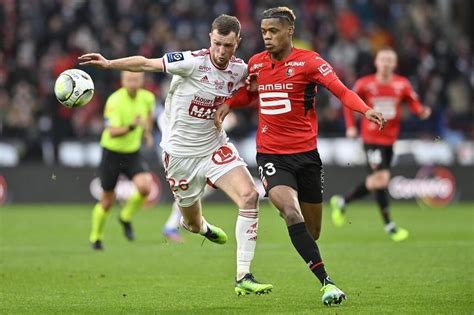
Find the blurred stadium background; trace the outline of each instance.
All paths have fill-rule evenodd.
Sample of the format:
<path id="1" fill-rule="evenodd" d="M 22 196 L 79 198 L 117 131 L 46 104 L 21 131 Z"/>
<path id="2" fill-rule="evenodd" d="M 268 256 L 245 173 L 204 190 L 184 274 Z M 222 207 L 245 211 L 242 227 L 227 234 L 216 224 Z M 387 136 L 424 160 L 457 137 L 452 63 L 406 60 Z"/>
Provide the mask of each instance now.
<path id="1" fill-rule="evenodd" d="M 345 263 L 355 257 L 361 259 L 356 268 L 366 268 L 370 262 L 375 274 L 385 274 L 391 270 L 379 270 L 383 264 L 405 264 L 398 257 L 410 262 L 410 269 L 404 271 L 394 268 L 398 275 L 406 273 L 425 283 L 429 291 L 414 309 L 394 308 L 399 312 L 438 312 L 451 304 L 453 313 L 473 312 L 473 260 L 474 144 L 474 105 L 472 94 L 474 83 L 472 44 L 473 32 L 472 2 L 468 0 L 332 0 L 271 1 L 175 0 L 0 0 L 0 203 L 1 251 L 8 259 L 0 258 L 2 290 L 7 302 L 1 305 L 7 313 L 35 311 L 39 313 L 69 311 L 71 306 L 77 312 L 103 312 L 99 309 L 82 308 L 89 302 L 101 304 L 97 296 L 89 298 L 66 280 L 61 291 L 47 281 L 53 280 L 58 285 L 66 278 L 74 278 L 87 289 L 93 281 L 100 293 L 124 285 L 122 281 L 140 281 L 156 289 L 147 277 L 153 264 L 148 261 L 138 270 L 137 278 L 116 276 L 112 282 L 98 285 L 111 271 L 98 265 L 111 266 L 129 254 L 141 261 L 162 259 L 154 250 L 160 223 L 154 220 L 164 220 L 167 210 L 153 216 L 153 220 L 137 217 L 138 231 L 143 228 L 141 247 L 111 253 L 107 258 L 92 257 L 85 247 L 90 209 L 99 192 L 95 168 L 100 160 L 99 137 L 103 127 L 102 112 L 106 97 L 119 86 L 119 73 L 85 68 L 95 82 L 95 96 L 89 105 L 75 110 L 66 109 L 56 101 L 53 92 L 54 79 L 64 70 L 77 67 L 77 57 L 86 52 L 100 52 L 109 59 L 138 54 L 157 58 L 170 51 L 192 50 L 208 47 L 210 22 L 221 13 L 236 15 L 242 23 L 242 42 L 236 54 L 245 60 L 263 48 L 259 27 L 261 11 L 280 4 L 291 7 L 297 15 L 295 44 L 318 52 L 334 66 L 343 82 L 350 87 L 359 76 L 373 72 L 373 54 L 384 45 L 393 46 L 399 55 L 398 73 L 408 77 L 424 104 L 432 108 L 434 114 L 424 123 L 406 112 L 403 117 L 401 137 L 395 148 L 396 158 L 389 192 L 393 199 L 409 202 L 396 204 L 402 211 L 394 216 L 411 222 L 420 235 L 405 252 L 382 251 L 389 243 L 370 243 L 373 238 L 379 238 L 381 231 L 373 232 L 364 220 L 368 218 L 377 225 L 375 210 L 365 211 L 366 205 L 361 208 L 360 227 L 338 234 L 330 227 L 325 230 L 322 242 L 326 249 L 344 250 L 342 257 L 329 250 L 326 258 L 336 262 L 333 268 L 343 273 Z M 318 93 L 319 147 L 326 170 L 325 198 L 347 189 L 365 173 L 365 161 L 360 142 L 345 139 L 341 104 L 321 88 Z M 227 122 L 228 133 L 256 176 L 254 139 L 256 116 L 252 110 L 239 110 Z M 290 253 L 283 226 L 272 212 L 262 219 L 262 252 L 270 260 L 279 261 L 273 250 L 281 244 Z M 434 266 L 446 255 L 467 274 L 460 288 L 468 291 L 466 298 L 438 299 L 432 310 L 424 308 L 442 285 L 447 291 L 453 275 L 457 282 L 463 274 Z M 156 150 L 144 151 L 156 174 L 155 193 L 149 203 L 168 209 L 171 195 L 163 178 L 158 145 L 161 135 L 155 125 Z M 142 296 L 137 310 L 108 296 L 111 306 L 108 312 L 157 311 L 153 296 L 148 290 L 135 292 Z M 161 113 L 170 77 L 164 74 L 147 74 L 146 87 L 157 95 L 156 114 Z M 172 291 L 204 299 L 211 307 L 197 309 L 219 313 L 229 309 L 220 309 L 219 300 L 211 300 L 179 286 L 180 277 L 169 279 Z M 192 312 L 199 303 L 186 300 L 178 310 L 171 295 L 162 295 L 164 311 Z M 285 303 L 266 300 L 256 312 L 283 312 Z M 353 248 L 363 248 L 369 244 L 374 245 L 381 255 L 359 257 L 362 253 Z M 209 209 L 209 215 L 227 220 L 224 226 L 231 232 L 234 224 L 215 207 Z M 271 227 L 265 224 L 266 217 L 280 227 L 279 236 L 267 243 Z M 303 301 L 288 312 L 311 312 L 309 297 L 303 297 Z M 355 301 L 353 310 L 363 313 L 380 313 L 391 309 L 371 309 Z M 428 285 L 429 278 L 415 267 L 425 263 L 433 268 L 433 285 Z M 383 287 L 376 297 L 388 303 L 394 291 Z M 119 195 L 124 199 L 130 192 L 130 185 L 124 181 L 119 187 Z M 52 260 L 49 254 L 64 258 L 64 264 L 78 267 L 77 272 Z M 197 240 L 190 236 L 187 250 L 196 255 Z M 184 285 L 199 286 L 203 278 L 194 279 L 192 273 Z M 277 267 L 271 267 L 259 270 L 270 280 Z M 187 262 L 187 256 L 165 248 L 163 255 L 177 255 Z M 57 293 L 51 297 L 40 294 L 44 286 Z M 351 270 L 352 282 L 368 281 Z M 73 292 L 84 304 L 76 305 L 68 292 Z M 302 269 L 290 281 L 306 281 L 299 275 L 307 272 Z M 208 201 L 224 201 L 223 196 L 216 193 Z M 120 248 L 119 236 L 111 236 L 111 243 Z M 387 276 L 403 289 L 404 280 Z M 185 268 L 207 263 L 198 260 L 195 264 L 184 263 Z M 134 268 L 122 262 L 112 268 Z M 96 270 L 89 278 L 81 278 L 81 274 Z M 220 289 L 227 290 L 231 282 L 227 279 Z M 162 266 L 167 274 L 173 274 L 173 268 Z M 31 294 L 30 299 L 21 300 L 25 291 Z M 426 212 L 418 208 L 444 208 Z M 291 299 L 298 301 L 302 296 L 290 294 Z M 401 304 L 412 297 L 398 297 Z M 422 248 L 434 249 L 424 256 Z M 26 259 L 39 268 L 32 270 Z M 227 296 L 220 301 L 232 305 Z M 344 246 L 349 238 L 356 244 Z M 247 306 L 257 307 L 258 302 L 252 301 Z M 419 252 L 423 262 L 414 259 Z M 28 301 L 34 305 L 42 307 L 28 308 Z M 31 278 L 21 279 L 25 271 Z M 232 247 L 224 253 L 232 256 Z M 360 293 L 348 291 L 350 297 Z M 436 282 L 440 273 L 443 283 Z M 40 255 L 34 248 L 45 250 Z M 226 277 L 219 272 L 212 276 Z M 231 209 L 230 203 L 222 207 Z"/>
<path id="2" fill-rule="evenodd" d="M 103 126 L 102 113 L 105 99 L 119 84 L 119 72 L 88 69 L 96 84 L 95 97 L 87 107 L 74 110 L 66 109 L 57 102 L 53 94 L 54 79 L 65 69 L 77 67 L 77 57 L 85 52 L 99 51 L 109 59 L 138 54 L 150 57 L 158 57 L 169 51 L 208 48 L 209 26 L 216 15 L 223 13 L 236 15 L 242 23 L 242 43 L 236 54 L 246 60 L 254 53 L 263 49 L 259 27 L 259 14 L 266 8 L 277 4 L 273 1 L 219 1 L 189 0 L 167 1 L 128 0 L 108 1 L 2 0 L 0 10 L 1 31 L 0 74 L 0 173 L 9 190 L 0 199 L 6 202 L 47 202 L 92 201 L 86 177 L 100 160 L 100 149 L 97 143 Z M 398 73 L 408 76 L 424 104 L 433 108 L 433 116 L 424 123 L 407 113 L 403 118 L 401 139 L 396 148 L 399 157 L 396 162 L 406 178 L 415 178 L 419 167 L 427 165 L 446 166 L 459 176 L 456 197 L 474 199 L 474 191 L 464 189 L 466 171 L 458 167 L 472 168 L 474 164 L 474 109 L 472 97 L 473 81 L 471 41 L 472 37 L 471 1 L 452 0 L 424 1 L 285 1 L 297 14 L 295 43 L 301 47 L 315 50 L 331 62 L 346 85 L 351 86 L 358 77 L 373 72 L 373 54 L 384 45 L 394 46 L 399 55 Z M 331 171 L 357 175 L 358 166 L 365 165 L 360 143 L 344 139 L 344 123 L 339 102 L 322 89 L 318 95 L 318 110 L 320 129 L 320 150 L 331 179 Z M 255 165 L 253 137 L 257 119 L 251 110 L 237 111 L 227 126 L 230 137 L 237 143 L 241 153 L 251 166 Z M 162 110 L 170 77 L 165 74 L 148 74 L 146 86 L 157 95 L 156 114 Z M 62 189 L 60 196 L 46 194 L 40 189 L 48 186 L 44 181 L 48 175 L 65 181 L 49 188 Z M 155 151 L 147 153 L 161 180 L 161 167 Z M 26 174 L 39 181 L 32 183 L 27 192 L 21 189 Z M 168 191 L 163 188 L 163 200 L 171 200 Z M 327 196 L 333 192 L 331 181 L 328 181 Z M 156 143 L 160 138 L 159 128 L 155 128 Z M 73 177 L 79 177 L 74 183 L 69 180 Z"/>

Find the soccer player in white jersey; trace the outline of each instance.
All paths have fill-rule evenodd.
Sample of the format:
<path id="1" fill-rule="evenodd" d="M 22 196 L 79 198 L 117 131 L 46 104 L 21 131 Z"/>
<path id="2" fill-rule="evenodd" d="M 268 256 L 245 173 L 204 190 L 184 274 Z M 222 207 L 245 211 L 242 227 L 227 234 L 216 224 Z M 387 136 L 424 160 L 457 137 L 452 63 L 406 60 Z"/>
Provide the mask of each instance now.
<path id="1" fill-rule="evenodd" d="M 164 237 L 173 242 L 177 242 L 179 243 L 184 242 L 182 238 L 179 231 L 180 223 L 182 217 L 178 202 L 175 200 L 172 205 L 171 212 L 162 229 L 162 233 Z M 162 111 L 159 115 L 157 119 L 157 124 L 160 129 L 162 134 L 167 131 L 167 121 L 165 117 L 165 111 Z M 216 190 L 211 186 L 207 184 L 205 190 L 200 200 L 205 200 L 208 196 L 213 194 Z"/>
<path id="2" fill-rule="evenodd" d="M 184 228 L 194 233 L 200 233 L 211 241 L 221 244 L 226 242 L 227 236 L 223 230 L 208 223 L 202 216 L 201 199 L 207 182 L 223 191 L 237 204 L 239 211 L 235 231 L 237 243 L 237 270 L 235 291 L 238 295 L 253 293 L 259 294 L 270 292 L 273 285 L 258 283 L 250 272 L 250 266 L 255 251 L 258 221 L 258 192 L 244 161 L 240 158 L 234 146 L 228 141 L 225 131 L 216 129 L 213 122 L 215 110 L 242 85 L 247 75 L 247 64 L 234 56 L 240 41 L 240 22 L 234 16 L 222 15 L 213 20 L 210 35 L 210 48 L 194 52 L 188 51 L 167 53 L 161 58 L 148 59 L 142 56 L 136 56 L 112 60 L 108 60 L 98 53 L 90 53 L 79 57 L 82 65 L 92 65 L 105 69 L 127 70 L 139 72 L 143 71 L 166 72 L 173 75 L 168 95 L 165 104 L 165 113 L 168 126 L 161 143 L 166 176 L 183 216 L 181 223 Z"/>

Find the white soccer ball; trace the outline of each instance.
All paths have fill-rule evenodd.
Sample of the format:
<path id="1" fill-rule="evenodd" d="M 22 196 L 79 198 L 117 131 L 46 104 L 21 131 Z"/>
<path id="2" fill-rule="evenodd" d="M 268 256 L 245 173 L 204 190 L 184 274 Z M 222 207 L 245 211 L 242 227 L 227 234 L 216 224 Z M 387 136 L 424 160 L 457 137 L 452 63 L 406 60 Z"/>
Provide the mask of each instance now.
<path id="1" fill-rule="evenodd" d="M 88 73 L 78 69 L 70 69 L 61 73 L 56 80 L 54 90 L 57 99 L 60 103 L 69 108 L 84 106 L 90 101 L 94 93 L 94 84 Z"/>

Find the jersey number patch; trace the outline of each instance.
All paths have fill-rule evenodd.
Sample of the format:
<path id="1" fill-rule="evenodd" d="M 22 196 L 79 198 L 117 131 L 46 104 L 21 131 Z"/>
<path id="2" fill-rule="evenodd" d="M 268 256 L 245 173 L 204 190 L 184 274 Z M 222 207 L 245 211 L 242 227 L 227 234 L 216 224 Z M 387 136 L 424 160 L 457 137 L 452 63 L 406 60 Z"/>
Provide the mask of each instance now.
<path id="1" fill-rule="evenodd" d="M 374 165 L 380 165 L 382 162 L 382 154 L 381 150 L 377 149 L 372 149 L 367 151 L 367 157 L 369 164 Z"/>
<path id="2" fill-rule="evenodd" d="M 267 115 L 276 115 L 286 113 L 291 111 L 291 103 L 288 97 L 288 93 L 284 92 L 268 92 L 264 93 L 259 93 L 260 105 L 260 113 Z M 263 99 L 267 99 L 269 98 L 279 98 L 276 100 L 268 101 Z"/>
<path id="3" fill-rule="evenodd" d="M 170 188 L 173 194 L 176 194 L 178 190 L 179 189 L 183 191 L 185 191 L 189 188 L 189 184 L 187 180 L 188 179 L 182 179 L 178 182 L 173 178 L 168 178 L 167 180 L 170 186 Z"/>
<path id="4" fill-rule="evenodd" d="M 373 106 L 374 110 L 379 112 L 382 113 L 383 117 L 388 120 L 391 120 L 395 118 L 397 114 L 397 105 L 396 100 L 390 97 L 378 97 L 372 99 Z"/>

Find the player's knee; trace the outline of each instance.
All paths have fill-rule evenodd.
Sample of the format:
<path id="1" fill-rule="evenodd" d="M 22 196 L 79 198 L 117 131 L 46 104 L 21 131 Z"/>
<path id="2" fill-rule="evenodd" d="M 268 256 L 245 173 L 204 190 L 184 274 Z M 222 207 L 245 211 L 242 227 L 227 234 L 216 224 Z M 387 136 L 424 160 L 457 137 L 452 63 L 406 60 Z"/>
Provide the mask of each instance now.
<path id="1" fill-rule="evenodd" d="M 388 187 L 388 186 L 390 179 L 390 173 L 388 172 L 383 172 L 385 173 L 381 174 L 380 183 L 383 189 Z"/>
<path id="2" fill-rule="evenodd" d="M 151 188 L 151 182 L 152 180 L 150 175 L 148 174 L 139 174 L 134 178 L 134 182 L 137 188 L 137 191 L 143 196 L 148 196 L 150 192 Z"/>
<path id="3" fill-rule="evenodd" d="M 304 222 L 304 219 L 302 215 L 297 209 L 292 206 L 290 207 L 285 207 L 281 212 L 287 224 L 287 226 L 289 226 L 303 222 Z"/>
<path id="4" fill-rule="evenodd" d="M 390 173 L 386 171 L 381 171 L 374 176 L 374 189 L 378 190 L 387 188 L 389 183 L 390 175 Z"/>
<path id="5" fill-rule="evenodd" d="M 150 185 L 144 184 L 137 186 L 137 191 L 143 196 L 148 196 L 150 192 Z"/>
<path id="6" fill-rule="evenodd" d="M 372 191 L 381 189 L 385 189 L 388 185 L 389 180 L 390 176 L 389 174 L 378 172 L 376 172 L 368 177 L 366 180 L 366 186 L 369 191 Z"/>
<path id="7" fill-rule="evenodd" d="M 109 211 L 113 205 L 114 201 L 113 199 L 108 198 L 104 198 L 101 200 L 101 204 L 102 208 L 106 211 Z"/>
<path id="8" fill-rule="evenodd" d="M 315 227 L 313 227 L 309 229 L 311 234 L 315 241 L 317 241 L 319 239 L 321 231 L 321 227 L 319 226 Z"/>
<path id="9" fill-rule="evenodd" d="M 240 209 L 243 209 L 256 208 L 258 201 L 259 195 L 256 188 L 254 187 L 249 187 L 249 188 L 242 191 L 239 196 L 239 203 L 238 205 Z"/>

